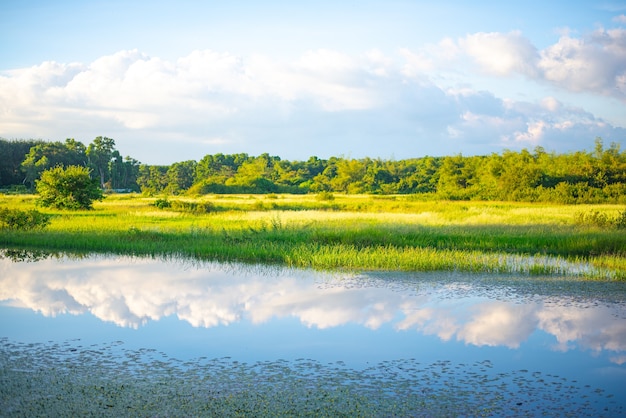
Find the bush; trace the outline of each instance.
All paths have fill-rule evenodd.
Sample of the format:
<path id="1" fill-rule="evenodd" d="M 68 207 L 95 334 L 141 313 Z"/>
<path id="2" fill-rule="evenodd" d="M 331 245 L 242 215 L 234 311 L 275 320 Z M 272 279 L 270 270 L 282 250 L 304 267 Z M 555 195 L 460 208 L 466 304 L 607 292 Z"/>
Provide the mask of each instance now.
<path id="1" fill-rule="evenodd" d="M 619 229 L 626 229 L 626 209 L 622 210 L 624 211 L 619 212 L 619 213 L 615 221 L 615 226 Z"/>
<path id="2" fill-rule="evenodd" d="M 197 214 L 203 214 L 212 212 L 216 209 L 212 202 L 190 202 L 186 201 L 174 200 L 170 201 L 166 199 L 157 199 L 153 205 L 161 209 L 170 209 L 174 211 L 181 212 Z"/>
<path id="3" fill-rule="evenodd" d="M 154 206 L 155 206 L 160 209 L 164 209 L 172 207 L 171 206 L 171 202 L 166 198 L 162 198 L 164 199 L 158 199 L 154 202 Z"/>
<path id="4" fill-rule="evenodd" d="M 0 208 L 0 229 L 23 230 L 44 229 L 50 222 L 50 215 L 42 213 L 36 210 L 24 211 L 14 209 Z"/>
<path id="5" fill-rule="evenodd" d="M 336 198 L 335 197 L 331 192 L 326 191 L 322 191 L 316 195 L 316 199 L 320 201 L 332 201 Z"/>
<path id="6" fill-rule="evenodd" d="M 626 229 L 626 209 L 618 213 L 616 217 L 613 217 L 605 213 L 603 213 L 597 210 L 577 214 L 576 218 L 577 224 L 594 226 L 602 228 L 609 228 Z"/>
<path id="7" fill-rule="evenodd" d="M 43 206 L 61 209 L 69 209 L 73 210 L 86 209 L 91 209 L 94 200 L 102 200 L 104 197 L 102 191 L 99 186 L 98 180 L 90 178 L 90 169 L 80 166 L 70 166 L 66 168 L 60 166 L 42 172 L 40 180 L 36 180 L 36 189 L 40 196 L 37 202 Z"/>

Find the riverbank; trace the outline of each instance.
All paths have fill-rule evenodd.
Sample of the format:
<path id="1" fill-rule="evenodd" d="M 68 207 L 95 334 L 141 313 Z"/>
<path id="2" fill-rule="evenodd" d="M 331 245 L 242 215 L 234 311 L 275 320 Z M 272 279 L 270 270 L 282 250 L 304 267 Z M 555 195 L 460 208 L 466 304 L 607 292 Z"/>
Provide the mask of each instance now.
<path id="1" fill-rule="evenodd" d="M 179 197 L 152 198 L 130 194 L 109 196 L 89 211 L 61 211 L 37 208 L 51 216 L 50 226 L 38 231 L 0 231 L 0 246 L 55 251 L 114 253 L 118 254 L 191 257 L 204 260 L 274 263 L 288 266 L 321 269 L 432 271 L 443 270 L 576 276 L 592 279 L 626 280 L 626 233 L 605 220 L 616 219 L 624 208 L 618 205 L 568 205 L 492 202 L 420 201 L 411 196 L 275 195 L 213 195 L 195 199 Z M 35 207 L 35 197 L 26 195 L 0 196 L 0 207 L 29 210 Z"/>

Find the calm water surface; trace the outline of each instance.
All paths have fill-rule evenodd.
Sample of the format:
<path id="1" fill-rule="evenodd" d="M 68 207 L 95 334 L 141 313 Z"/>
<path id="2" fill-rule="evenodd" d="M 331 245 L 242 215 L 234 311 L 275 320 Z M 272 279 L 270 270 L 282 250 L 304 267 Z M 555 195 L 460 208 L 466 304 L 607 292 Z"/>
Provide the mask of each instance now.
<path id="1" fill-rule="evenodd" d="M 157 392 L 154 386 L 138 386 L 137 379 L 156 381 L 167 375 L 177 399 L 190 392 L 186 405 L 163 414 L 198 413 L 200 399 L 205 407 L 233 398 L 245 404 L 242 411 L 289 412 L 282 403 L 299 404 L 298 411 L 321 411 L 333 401 L 333 410 L 375 415 L 397 414 L 452 415 L 560 415 L 617 416 L 626 414 L 626 283 L 599 283 L 557 278 L 476 275 L 456 273 L 327 273 L 270 267 L 112 256 L 54 257 L 6 252 L 0 260 L 0 352 L 3 414 L 20 416 L 37 409 L 33 396 L 53 404 L 44 408 L 84 407 L 72 397 L 92 387 L 110 388 L 98 411 L 120 412 L 117 408 L 135 408 L 137 402 L 103 384 L 93 385 L 82 379 L 97 378 L 110 383 L 123 378 L 128 389 Z M 24 386 L 20 378 L 41 383 L 41 389 L 17 396 Z M 48 370 L 67 376 L 64 384 L 52 390 Z M 53 391 L 66 399 L 57 406 L 46 393 Z M 299 393 L 291 398 L 271 395 L 279 390 Z M 262 393 L 251 401 L 251 391 Z M 156 409 L 164 406 L 152 401 Z"/>

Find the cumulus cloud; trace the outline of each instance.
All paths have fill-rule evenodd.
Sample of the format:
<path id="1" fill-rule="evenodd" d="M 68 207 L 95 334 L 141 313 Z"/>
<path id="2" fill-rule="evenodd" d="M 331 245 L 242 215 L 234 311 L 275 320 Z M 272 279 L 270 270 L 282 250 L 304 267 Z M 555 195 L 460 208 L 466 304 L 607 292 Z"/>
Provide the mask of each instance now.
<path id="1" fill-rule="evenodd" d="M 613 127 L 607 122 L 580 108 L 568 106 L 551 96 L 546 97 L 536 102 L 524 102 L 498 98 L 488 92 L 465 89 L 461 90 L 448 90 L 448 94 L 455 98 L 460 114 L 460 118 L 448 126 L 449 130 L 469 142 L 476 141 L 491 141 L 491 145 L 511 149 L 532 148 L 539 145 L 549 149 L 563 149 L 563 144 L 567 143 L 571 150 L 584 149 L 589 143 L 589 138 L 599 136 L 606 138 L 618 137 L 624 133 L 623 129 Z"/>
<path id="2" fill-rule="evenodd" d="M 480 66 L 483 71 L 497 75 L 506 75 L 515 72 L 534 77 L 536 73 L 537 62 L 539 57 L 536 49 L 518 30 L 507 34 L 495 33 L 478 33 L 469 35 L 464 38 L 459 40 L 459 48 L 476 61 Z"/>
<path id="3" fill-rule="evenodd" d="M 626 29 L 615 29 L 611 30 L 597 29 L 589 37 L 578 39 L 567 36 L 562 36 L 557 43 L 547 48 L 541 52 L 541 59 L 538 65 L 544 79 L 566 89 L 577 92 L 584 91 L 589 91 L 619 98 L 623 100 L 626 99 L 626 86 L 624 82 L 626 75 Z"/>
<path id="4" fill-rule="evenodd" d="M 99 134 L 116 138 L 121 151 L 139 159 L 161 158 L 159 163 L 170 163 L 218 152 L 272 153 L 291 159 L 319 155 L 323 157 L 343 155 L 398 158 L 456 153 L 481 154 L 493 152 L 495 147 L 518 147 L 540 145 L 557 150 L 588 146 L 597 135 L 611 141 L 624 131 L 550 97 L 536 103 L 517 102 L 466 86 L 454 89 L 439 87 L 431 74 L 454 63 L 454 58 L 464 54 L 476 62 L 482 72 L 493 75 L 522 74 L 531 79 L 548 81 L 571 91 L 587 91 L 616 96 L 626 91 L 624 32 L 599 30 L 586 39 L 563 38 L 553 46 L 539 52 L 519 32 L 471 34 L 461 40 L 443 39 L 438 45 L 419 51 L 400 49 L 391 55 L 375 49 L 356 56 L 328 49 L 309 50 L 292 60 L 281 60 L 265 55 L 242 56 L 209 50 L 197 50 L 173 61 L 147 55 L 137 50 L 120 51 L 86 64 L 46 62 L 36 66 L 10 71 L 0 75 L 0 136 L 24 138 L 35 137 L 58 140 L 71 136 L 86 142 Z M 573 70 L 590 57 L 596 60 L 582 72 Z M 122 146 L 121 138 L 128 138 L 130 147 Z M 186 148 L 190 155 L 176 156 Z"/>
<path id="5" fill-rule="evenodd" d="M 589 92 L 626 100 L 626 29 L 619 28 L 611 29 L 600 28 L 585 36 L 579 38 L 573 37 L 567 32 L 563 33 L 557 42 L 539 51 L 519 30 L 508 33 L 480 33 L 470 34 L 458 40 L 453 47 L 446 49 L 457 56 L 467 56 L 485 73 L 499 76 L 522 75 L 534 80 L 546 82 L 572 92 Z"/>

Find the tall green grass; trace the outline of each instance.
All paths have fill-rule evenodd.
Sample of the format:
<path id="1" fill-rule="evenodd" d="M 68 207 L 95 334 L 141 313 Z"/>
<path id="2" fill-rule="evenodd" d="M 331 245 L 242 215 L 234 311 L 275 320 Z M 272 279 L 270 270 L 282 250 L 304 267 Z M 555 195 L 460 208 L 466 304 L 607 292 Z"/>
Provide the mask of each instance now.
<path id="1" fill-rule="evenodd" d="M 72 212 L 38 209 L 51 216 L 50 226 L 42 231 L 0 230 L 0 245 L 80 252 L 100 252 L 145 255 L 175 255 L 215 260 L 272 263 L 320 269 L 350 269 L 418 271 L 449 270 L 531 274 L 570 275 L 606 279 L 626 279 L 626 232 L 620 229 L 581 224 L 581 213 L 588 212 L 617 216 L 623 208 L 609 205 L 567 206 L 512 203 L 417 201 L 401 196 L 382 199 L 365 196 L 337 196 L 332 200 L 319 200 L 312 196 L 275 195 L 270 198 L 259 196 L 212 196 L 192 201 L 213 209 L 208 213 L 197 214 L 155 207 L 156 200 L 135 195 L 114 195 L 95 205 L 93 210 Z M 27 196 L 0 196 L 0 207 L 28 210 L 34 207 L 34 198 Z M 177 205 L 184 209 L 194 205 Z"/>

